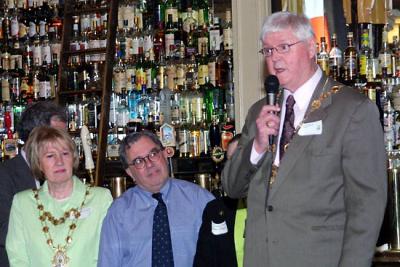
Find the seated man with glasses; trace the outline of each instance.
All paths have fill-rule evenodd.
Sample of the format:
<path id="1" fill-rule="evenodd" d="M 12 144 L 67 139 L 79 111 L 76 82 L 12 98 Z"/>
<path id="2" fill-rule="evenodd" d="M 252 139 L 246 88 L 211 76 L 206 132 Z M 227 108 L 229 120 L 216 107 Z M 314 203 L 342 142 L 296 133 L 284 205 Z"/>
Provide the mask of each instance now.
<path id="1" fill-rule="evenodd" d="M 192 266 L 195 253 L 198 234 L 202 219 L 202 213 L 205 206 L 213 197 L 211 193 L 192 183 L 186 181 L 170 178 L 167 159 L 168 155 L 157 136 L 148 131 L 129 133 L 120 146 L 120 157 L 123 167 L 128 175 L 136 182 L 137 186 L 126 191 L 120 198 L 116 199 L 110 208 L 103 224 L 101 235 L 98 266 L 103 267 L 142 266 L 168 266 L 183 267 Z"/>

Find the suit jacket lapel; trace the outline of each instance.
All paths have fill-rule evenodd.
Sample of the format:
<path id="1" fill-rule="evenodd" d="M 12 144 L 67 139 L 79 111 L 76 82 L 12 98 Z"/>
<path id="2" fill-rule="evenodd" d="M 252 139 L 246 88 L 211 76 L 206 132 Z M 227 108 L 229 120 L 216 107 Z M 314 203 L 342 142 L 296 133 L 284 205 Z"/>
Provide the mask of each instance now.
<path id="1" fill-rule="evenodd" d="M 274 194 L 278 189 L 280 185 L 284 182 L 284 180 L 289 178 L 288 175 L 294 166 L 297 160 L 300 159 L 302 154 L 303 154 L 304 150 L 313 138 L 313 136 L 299 136 L 297 132 L 291 141 L 283 159 L 280 163 L 279 170 L 275 181 L 273 185 L 271 186 L 269 194 L 269 198 L 272 198 Z M 320 95 L 324 92 L 328 91 L 332 86 L 331 82 L 327 81 L 327 77 L 323 75 L 316 88 L 312 96 L 309 104 L 307 110 L 306 115 L 310 112 L 311 108 L 311 104 L 314 100 L 319 99 Z M 310 114 L 303 123 L 316 121 L 323 120 L 327 114 L 325 109 L 331 102 L 331 97 L 327 97 L 321 104 L 321 107 Z"/>

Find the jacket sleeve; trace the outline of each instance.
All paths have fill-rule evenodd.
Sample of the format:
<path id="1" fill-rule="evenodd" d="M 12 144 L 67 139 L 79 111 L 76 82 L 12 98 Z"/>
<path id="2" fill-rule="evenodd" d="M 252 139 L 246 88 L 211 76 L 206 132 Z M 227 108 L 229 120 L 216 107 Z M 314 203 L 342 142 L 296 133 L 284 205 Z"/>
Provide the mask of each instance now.
<path id="1" fill-rule="evenodd" d="M 213 265 L 215 255 L 214 253 L 215 249 L 214 244 L 211 237 L 211 227 L 210 208 L 209 203 L 205 208 L 202 217 L 202 223 L 199 232 L 197 243 L 196 252 L 193 265 L 195 267 L 209 266 L 210 267 L 215 266 Z"/>
<path id="2" fill-rule="evenodd" d="M 383 131 L 379 121 L 378 111 L 375 104 L 366 99 L 360 104 L 356 108 L 354 113 L 349 115 L 351 119 L 346 131 L 343 142 L 342 153 L 342 165 L 344 177 L 344 194 L 346 214 L 346 219 L 342 252 L 339 266 L 369 266 L 373 256 L 386 205 L 387 195 L 387 186 L 386 155 L 384 147 Z"/>
<path id="3" fill-rule="evenodd" d="M 229 197 L 236 199 L 246 197 L 249 187 L 250 182 L 254 177 L 262 165 L 267 166 L 271 165 L 272 161 L 272 153 L 268 152 L 260 159 L 257 165 L 253 165 L 250 160 L 256 128 L 255 122 L 256 114 L 260 113 L 254 105 L 249 111 L 242 131 L 242 135 L 237 148 L 231 159 L 226 162 L 222 174 L 222 185 Z"/>
<path id="4" fill-rule="evenodd" d="M 14 193 L 12 189 L 13 188 L 11 179 L 6 170 L 2 167 L 0 167 L 0 247 L 5 247 L 6 238 L 11 207 L 13 199 Z"/>

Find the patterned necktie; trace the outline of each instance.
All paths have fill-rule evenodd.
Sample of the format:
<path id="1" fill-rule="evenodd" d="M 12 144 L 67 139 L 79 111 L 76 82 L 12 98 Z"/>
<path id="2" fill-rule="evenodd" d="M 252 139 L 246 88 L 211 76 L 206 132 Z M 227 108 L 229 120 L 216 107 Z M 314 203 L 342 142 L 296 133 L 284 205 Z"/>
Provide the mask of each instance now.
<path id="1" fill-rule="evenodd" d="M 289 95 L 286 101 L 286 109 L 281 138 L 280 143 L 280 159 L 282 159 L 285 152 L 287 146 L 290 142 L 293 136 L 295 131 L 294 122 L 294 118 L 295 116 L 293 108 L 295 103 L 295 98 L 291 95 Z"/>
<path id="2" fill-rule="evenodd" d="M 162 198 L 162 193 L 156 193 L 151 196 L 159 202 L 155 210 L 153 220 L 152 245 L 152 267 L 173 267 L 174 265 L 172 247 L 170 231 L 168 217 L 167 208 Z"/>

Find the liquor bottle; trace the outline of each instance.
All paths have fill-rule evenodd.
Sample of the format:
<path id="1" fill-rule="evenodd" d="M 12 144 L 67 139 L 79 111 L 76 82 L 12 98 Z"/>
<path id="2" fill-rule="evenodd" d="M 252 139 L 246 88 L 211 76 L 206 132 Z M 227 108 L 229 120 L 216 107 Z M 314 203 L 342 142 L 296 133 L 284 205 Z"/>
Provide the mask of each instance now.
<path id="1" fill-rule="evenodd" d="M 225 23 L 223 27 L 223 42 L 224 50 L 232 50 L 233 48 L 233 38 L 232 27 L 231 16 L 231 12 L 230 10 L 226 10 L 225 17 Z"/>
<path id="2" fill-rule="evenodd" d="M 377 93 L 376 93 L 379 89 L 379 85 L 375 80 L 373 76 L 373 72 L 372 65 L 369 65 L 366 71 L 366 76 L 367 82 L 364 87 L 363 89 L 363 93 L 372 101 L 376 103 L 376 102 L 377 96 L 376 98 Z"/>
<path id="3" fill-rule="evenodd" d="M 48 31 L 49 38 L 52 43 L 61 41 L 62 31 L 62 19 L 59 15 L 59 10 L 58 5 L 53 5 L 53 13 L 54 15 L 51 20 L 49 24 Z"/>
<path id="4" fill-rule="evenodd" d="M 187 13 L 189 13 L 188 9 L 191 8 L 192 10 L 192 15 L 195 20 L 198 21 L 199 13 L 199 7 L 198 0 L 191 0 L 189 4 L 188 5 L 187 9 Z"/>
<path id="5" fill-rule="evenodd" d="M 189 7 L 187 13 L 188 14 L 186 18 L 184 19 L 183 24 L 183 29 L 186 33 L 190 33 L 191 30 L 197 28 L 197 21 L 193 16 L 193 11 L 191 7 Z M 187 45 L 187 39 L 185 44 Z"/>
<path id="6" fill-rule="evenodd" d="M 210 51 L 215 51 L 217 54 L 221 49 L 222 37 L 221 39 L 222 34 L 221 30 L 220 21 L 218 17 L 214 17 L 213 20 L 213 24 L 210 29 L 209 32 L 209 37 L 210 41 L 209 43 L 210 47 Z"/>
<path id="7" fill-rule="evenodd" d="M 196 122 L 200 122 L 202 120 L 203 116 L 203 104 L 204 104 L 203 100 L 204 98 L 203 93 L 200 89 L 199 84 L 198 86 L 197 80 L 193 88 L 191 100 L 192 100 L 191 107 L 192 105 L 192 118 L 196 118 Z"/>
<path id="8" fill-rule="evenodd" d="M 205 50 L 205 53 L 208 54 L 209 40 L 209 34 L 207 26 L 207 24 L 203 23 L 198 29 L 196 32 L 196 37 L 195 44 L 197 41 L 197 48 L 199 52 L 200 54 L 202 50 Z M 203 46 L 203 45 L 205 45 L 204 49 Z"/>
<path id="9" fill-rule="evenodd" d="M 208 0 L 199 0 L 198 4 L 199 6 L 198 17 L 198 21 L 200 25 L 203 24 L 209 25 L 209 9 Z"/>
<path id="10" fill-rule="evenodd" d="M 198 51 L 201 51 L 201 56 L 198 61 L 198 84 L 201 86 L 205 84 L 206 82 L 206 77 L 208 77 L 208 63 L 207 50 L 207 45 L 204 43 L 202 43 L 201 49 Z"/>
<path id="11" fill-rule="evenodd" d="M 182 120 L 182 122 L 179 128 L 178 133 L 178 138 L 179 156 L 185 158 L 190 156 L 190 132 L 189 125 L 186 120 Z"/>
<path id="12" fill-rule="evenodd" d="M 2 32 L 4 43 L 7 43 L 9 39 L 10 40 L 12 36 L 11 35 L 11 19 L 8 8 L 7 7 L 4 11 L 4 13 L 2 23 Z"/>
<path id="13" fill-rule="evenodd" d="M 50 96 L 51 98 L 55 98 L 57 93 L 58 93 L 58 70 L 59 72 L 58 58 L 57 54 L 53 54 L 52 60 L 53 60 L 49 70 L 50 86 Z"/>
<path id="14" fill-rule="evenodd" d="M 168 18 L 166 26 L 165 37 L 165 52 L 167 57 L 169 57 L 173 55 L 175 47 L 175 33 L 177 30 L 172 20 L 172 14 L 168 14 Z"/>
<path id="15" fill-rule="evenodd" d="M 382 33 L 382 41 L 381 48 L 379 52 L 379 62 L 380 68 L 386 68 L 387 70 L 387 74 L 390 75 L 392 74 L 392 61 L 391 63 L 392 52 L 390 48 L 389 49 L 388 38 L 388 33 L 385 27 Z"/>
<path id="16" fill-rule="evenodd" d="M 145 30 L 143 33 L 143 41 L 144 53 L 149 52 L 152 50 L 153 55 L 154 53 L 154 49 L 153 38 L 154 40 L 153 32 L 153 28 L 151 24 L 147 22 Z"/>
<path id="17" fill-rule="evenodd" d="M 216 113 L 214 105 L 214 92 L 213 87 L 214 87 L 209 81 L 208 75 L 206 78 L 205 76 L 205 84 L 201 85 L 199 89 L 203 92 L 204 100 L 203 100 L 205 107 L 205 114 L 206 114 L 205 118 L 205 122 L 208 124 L 212 123 L 213 115 Z"/>
<path id="18" fill-rule="evenodd" d="M 92 30 L 89 39 L 89 49 L 94 49 L 101 48 L 101 47 L 100 30 L 99 32 L 100 27 L 99 22 L 96 20 L 92 20 Z M 91 54 L 90 57 L 90 61 L 93 62 L 100 62 L 101 60 L 101 54 Z"/>
<path id="19" fill-rule="evenodd" d="M 343 53 L 341 49 L 337 46 L 337 39 L 336 34 L 333 34 L 331 40 L 332 45 L 331 49 L 329 53 L 329 66 L 330 70 L 329 72 L 334 79 L 337 80 L 341 77 L 341 72 L 343 61 Z"/>
<path id="20" fill-rule="evenodd" d="M 211 149 L 221 145 L 221 137 L 219 125 L 217 119 L 217 117 L 214 117 L 211 124 L 210 125 L 209 135 L 210 145 Z"/>
<path id="21" fill-rule="evenodd" d="M 174 127 L 178 127 L 181 121 L 180 104 L 181 93 L 178 87 L 178 85 L 177 84 L 172 92 L 171 99 L 171 123 Z"/>
<path id="22" fill-rule="evenodd" d="M 39 66 L 41 65 L 42 61 L 42 50 L 40 44 L 40 39 L 39 35 L 36 35 L 34 42 L 33 53 L 33 62 L 34 66 L 40 67 Z"/>
<path id="23" fill-rule="evenodd" d="M 10 37 L 14 39 L 19 37 L 19 29 L 20 31 L 19 22 L 19 13 L 18 8 L 14 8 L 12 12 L 11 11 L 10 26 Z"/>
<path id="24" fill-rule="evenodd" d="M 182 88 L 180 102 L 179 104 L 180 108 L 180 116 L 181 120 L 185 120 L 186 121 L 192 116 L 191 107 L 191 92 L 188 90 L 186 82 L 184 82 L 184 86 Z"/>
<path id="25" fill-rule="evenodd" d="M 192 123 L 189 129 L 190 133 L 189 134 L 190 143 L 189 148 L 189 157 L 199 157 L 201 152 L 201 133 L 199 125 L 196 122 L 195 118 L 192 118 Z"/>
<path id="26" fill-rule="evenodd" d="M 113 91 L 118 94 L 121 94 L 123 88 L 126 89 L 126 81 L 127 83 L 126 77 L 125 66 L 123 62 L 122 58 L 119 58 L 118 63 L 114 68 L 113 73 L 113 79 L 114 83 L 113 84 Z"/>
<path id="27" fill-rule="evenodd" d="M 163 86 L 159 94 L 160 102 L 160 114 L 164 115 L 163 116 L 164 123 L 171 124 L 171 97 L 173 94 L 171 90 L 167 87 L 166 76 L 164 79 Z"/>
<path id="28" fill-rule="evenodd" d="M 38 78 L 39 82 L 39 99 L 44 100 L 50 97 L 51 93 L 50 83 L 50 79 L 48 75 L 47 74 L 47 61 L 43 61 L 42 65 L 39 70 Z"/>
<path id="29" fill-rule="evenodd" d="M 175 52 L 175 56 L 178 57 L 179 49 L 181 45 L 184 45 L 185 47 L 185 41 L 187 38 L 187 34 L 183 29 L 183 22 L 182 18 L 179 18 L 177 23 L 176 26 L 176 30 L 174 34 L 174 42 Z"/>
<path id="30" fill-rule="evenodd" d="M 176 62 L 176 85 L 178 86 L 179 90 L 182 90 L 185 80 L 186 73 L 185 56 L 185 47 L 183 44 L 179 46 L 179 50 L 178 55 L 179 53 L 179 58 Z"/>
<path id="31" fill-rule="evenodd" d="M 317 62 L 321 68 L 323 72 L 327 75 L 329 75 L 329 56 L 327 50 L 327 46 L 326 42 L 325 37 L 321 37 L 320 40 L 320 50 L 317 56 Z"/>
<path id="32" fill-rule="evenodd" d="M 225 113 L 227 118 L 225 119 L 229 119 L 232 121 L 236 120 L 235 119 L 235 103 L 234 90 L 233 71 L 234 70 L 230 69 L 226 72 L 226 82 L 224 87 L 222 88 L 225 88 Z M 221 86 L 222 85 L 218 86 L 221 87 Z"/>
<path id="33" fill-rule="evenodd" d="M 154 20 L 153 22 L 156 27 L 163 28 L 165 20 L 165 2 L 162 0 L 155 0 L 153 4 L 154 4 L 154 14 L 153 16 Z"/>
<path id="34" fill-rule="evenodd" d="M 130 117 L 128 103 L 128 98 L 125 87 L 124 89 L 123 87 L 121 92 L 117 97 L 118 101 L 117 106 L 117 111 L 116 109 L 117 115 L 117 123 L 116 123 L 118 127 L 125 127 L 129 120 L 129 115 Z"/>
<path id="35" fill-rule="evenodd" d="M 372 55 L 372 51 L 369 45 L 369 38 L 368 29 L 364 29 L 362 34 L 361 37 L 361 44 L 359 56 L 359 71 L 360 77 L 361 79 L 366 80 L 367 69 L 369 66 L 367 65 L 371 63 Z"/>
<path id="36" fill-rule="evenodd" d="M 343 81 L 345 84 L 352 85 L 355 81 L 357 74 L 358 66 L 357 68 L 358 60 L 358 54 L 353 42 L 353 34 L 352 32 L 348 32 L 347 37 L 347 46 L 344 52 L 344 72 Z"/>

